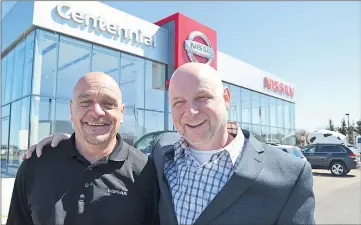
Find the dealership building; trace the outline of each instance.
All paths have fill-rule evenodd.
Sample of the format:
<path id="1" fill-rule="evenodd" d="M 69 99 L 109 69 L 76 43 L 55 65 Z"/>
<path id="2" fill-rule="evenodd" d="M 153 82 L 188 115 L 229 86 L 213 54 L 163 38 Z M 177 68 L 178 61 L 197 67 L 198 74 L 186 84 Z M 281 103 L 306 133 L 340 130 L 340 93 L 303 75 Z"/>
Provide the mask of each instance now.
<path id="1" fill-rule="evenodd" d="M 167 88 L 168 82 L 173 72 L 178 66 L 191 61 L 209 64 L 218 70 L 224 85 L 231 89 L 232 100 L 229 112 L 230 120 L 237 121 L 243 129 L 248 129 L 262 142 L 283 142 L 294 144 L 294 138 L 285 138 L 295 133 L 295 92 L 294 85 L 287 81 L 217 50 L 217 35 L 216 31 L 178 12 L 156 22 L 143 20 L 102 3 L 95 1 L 87 2 L 73 1 L 63 2 L 51 1 L 19 2 L 15 4 L 2 21 L 2 68 L 1 105 L 2 141 L 1 145 L 2 175 L 13 177 L 20 163 L 19 156 L 30 146 L 54 132 L 74 132 L 70 119 L 69 101 L 74 87 L 78 79 L 89 71 L 102 71 L 112 76 L 122 89 L 125 106 L 124 122 L 121 126 L 119 132 L 128 142 L 132 143 L 145 134 L 153 131 L 174 129 L 171 119 Z"/>

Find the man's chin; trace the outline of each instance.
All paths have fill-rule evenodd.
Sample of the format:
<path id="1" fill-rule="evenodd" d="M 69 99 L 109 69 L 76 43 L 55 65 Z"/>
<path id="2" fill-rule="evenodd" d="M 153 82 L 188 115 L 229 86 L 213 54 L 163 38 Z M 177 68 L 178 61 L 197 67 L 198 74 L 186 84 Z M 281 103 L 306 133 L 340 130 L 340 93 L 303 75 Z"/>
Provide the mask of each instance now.
<path id="1" fill-rule="evenodd" d="M 89 144 L 94 145 L 101 145 L 108 142 L 109 140 L 109 134 L 104 135 L 90 136 L 85 137 L 85 139 Z"/>

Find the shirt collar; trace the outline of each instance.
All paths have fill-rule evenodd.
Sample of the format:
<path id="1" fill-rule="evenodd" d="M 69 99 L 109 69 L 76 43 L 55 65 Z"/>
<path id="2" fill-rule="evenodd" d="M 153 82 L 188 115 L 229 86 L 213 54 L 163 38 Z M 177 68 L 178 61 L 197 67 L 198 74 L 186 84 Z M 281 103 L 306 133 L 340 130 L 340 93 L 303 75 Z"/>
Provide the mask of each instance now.
<path id="1" fill-rule="evenodd" d="M 245 138 L 242 131 L 239 126 L 237 122 L 227 122 L 227 132 L 235 138 L 226 146 L 224 148 L 229 154 L 233 165 L 234 165 L 243 148 Z M 175 149 L 174 156 L 174 161 L 178 161 L 176 160 L 183 155 L 185 151 L 189 146 L 185 139 L 182 136 L 179 141 L 175 143 L 174 148 Z"/>
<path id="2" fill-rule="evenodd" d="M 120 135 L 117 133 L 116 137 L 117 139 L 117 144 L 111 153 L 107 156 L 103 158 L 103 160 L 108 161 L 125 161 L 128 157 L 129 152 L 129 148 L 125 147 L 126 144 L 124 142 Z M 71 157 L 76 157 L 81 158 L 85 160 L 85 159 L 78 151 L 75 146 L 75 133 L 73 133 L 70 138 L 69 140 L 71 147 L 69 152 Z"/>

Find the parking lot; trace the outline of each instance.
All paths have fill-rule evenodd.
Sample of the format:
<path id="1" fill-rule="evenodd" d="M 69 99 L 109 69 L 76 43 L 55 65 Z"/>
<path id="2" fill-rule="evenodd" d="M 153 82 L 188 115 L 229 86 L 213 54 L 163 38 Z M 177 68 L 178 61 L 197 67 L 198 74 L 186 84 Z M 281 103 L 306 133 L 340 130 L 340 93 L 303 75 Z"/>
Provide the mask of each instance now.
<path id="1" fill-rule="evenodd" d="M 316 200 L 316 208 L 315 215 L 317 224 L 361 224 L 361 169 L 359 169 L 350 171 L 350 173 L 344 177 L 333 177 L 330 172 L 325 170 L 313 170 L 314 180 L 314 189 Z"/>

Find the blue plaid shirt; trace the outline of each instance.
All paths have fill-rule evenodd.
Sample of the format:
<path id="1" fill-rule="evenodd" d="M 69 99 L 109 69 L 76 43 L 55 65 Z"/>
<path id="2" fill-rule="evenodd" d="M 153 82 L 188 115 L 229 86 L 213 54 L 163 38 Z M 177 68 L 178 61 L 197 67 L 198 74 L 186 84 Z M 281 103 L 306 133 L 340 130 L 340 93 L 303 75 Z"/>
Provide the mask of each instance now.
<path id="1" fill-rule="evenodd" d="M 224 150 L 214 154 L 208 162 L 201 166 L 191 155 L 188 149 L 188 145 L 182 137 L 174 146 L 174 155 L 168 155 L 165 163 L 164 172 L 170 188 L 172 196 L 174 210 L 179 224 L 193 224 L 199 216 L 223 187 L 232 175 L 240 160 L 241 153 L 246 143 L 242 132 L 236 123 L 228 122 L 228 132 L 235 137 L 224 149 Z"/>

